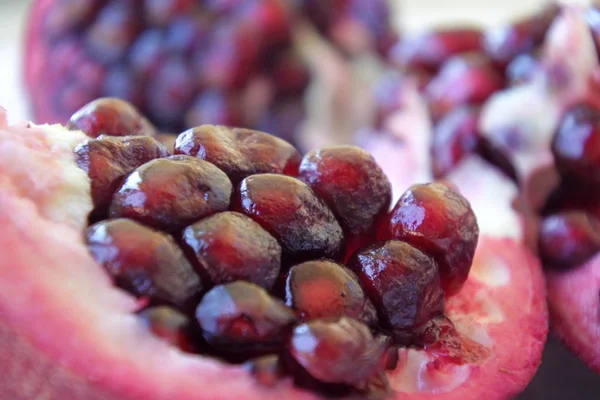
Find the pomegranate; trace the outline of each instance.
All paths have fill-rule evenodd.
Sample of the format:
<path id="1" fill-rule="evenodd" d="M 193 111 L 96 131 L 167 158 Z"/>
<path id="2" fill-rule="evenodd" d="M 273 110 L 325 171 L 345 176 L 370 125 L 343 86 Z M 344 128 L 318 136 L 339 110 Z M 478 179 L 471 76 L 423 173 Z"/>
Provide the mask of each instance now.
<path id="1" fill-rule="evenodd" d="M 290 139 L 304 116 L 302 99 L 311 80 L 309 63 L 298 48 L 298 31 L 310 26 L 321 42 L 335 52 L 355 56 L 369 52 L 386 54 L 396 36 L 390 25 L 388 3 L 383 0 L 363 1 L 353 0 L 285 2 L 278 0 L 218 1 L 206 0 L 88 0 L 35 0 L 32 5 L 26 28 L 25 81 L 34 118 L 41 122 L 66 122 L 77 109 L 99 97 L 116 97 L 131 102 L 164 132 L 175 133 L 188 128 L 208 123 L 261 128 Z M 94 125 L 82 116 L 75 116 L 77 128 Z"/>
<path id="2" fill-rule="evenodd" d="M 481 234 L 476 256 L 487 237 L 506 240 L 523 252 L 530 251 L 543 262 L 548 282 L 548 299 L 551 327 L 556 336 L 596 372 L 600 372 L 600 341 L 598 297 L 600 290 L 600 263 L 598 253 L 600 194 L 596 188 L 598 155 L 597 148 L 598 119 L 600 104 L 597 92 L 599 67 L 597 25 L 597 9 L 578 6 L 552 6 L 536 15 L 484 34 L 483 52 L 496 69 L 504 70 L 506 82 L 491 89 L 478 107 L 456 104 L 440 119 L 438 107 L 430 102 L 431 93 L 420 94 L 417 85 L 403 84 L 395 102 L 387 102 L 383 121 L 376 120 L 377 134 L 359 135 L 357 142 L 368 148 L 390 177 L 396 198 L 413 183 L 391 160 L 402 158 L 405 162 L 403 167 L 424 182 L 436 177 L 468 199 L 477 218 Z M 419 214 L 398 214 L 399 236 L 418 241 Z M 456 79 L 455 86 L 449 85 L 448 94 L 457 95 L 465 90 Z M 410 72 L 396 71 L 400 80 L 410 80 Z M 434 69 L 437 74 L 448 57 L 442 57 Z M 446 311 L 454 298 L 450 297 L 445 304 Z M 473 271 L 460 293 L 468 287 Z"/>
<path id="3" fill-rule="evenodd" d="M 6 232 L 0 238 L 6 255 L 0 261 L 4 279 L 0 296 L 0 342 L 7 344 L 0 382 L 0 397 L 23 400 L 40 395 L 50 399 L 226 399 L 307 399 L 333 395 L 414 399 L 507 398 L 522 390 L 537 368 L 546 333 L 544 290 L 539 264 L 517 241 L 505 235 L 493 235 L 487 222 L 481 237 L 468 200 L 444 185 L 421 218 L 428 223 L 414 228 L 428 245 L 395 239 L 379 243 L 373 234 L 345 265 L 344 246 L 350 232 L 370 232 L 374 224 L 389 224 L 404 206 L 402 199 L 391 214 L 382 213 L 390 203 L 389 183 L 374 160 L 358 149 L 345 147 L 320 150 L 300 163 L 300 180 L 281 171 L 260 171 L 265 154 L 281 155 L 279 141 L 262 139 L 259 154 L 241 158 L 258 168 L 233 186 L 226 172 L 198 156 L 180 155 L 152 159 L 125 175 L 121 188 L 111 194 L 110 214 L 121 220 L 102 220 L 88 228 L 94 176 L 77 166 L 74 149 L 86 136 L 57 126 L 26 124 L 9 126 L 0 112 L 0 220 Z M 448 257 L 451 251 L 440 242 L 443 235 L 464 248 L 464 257 Z M 191 287 L 191 297 L 177 291 L 184 304 L 170 294 L 180 278 Z M 241 147 L 233 140 L 223 144 L 223 156 L 235 154 Z M 116 227 L 123 223 L 144 233 L 124 241 L 126 231 Z M 458 266 L 459 284 L 445 285 L 457 278 L 444 272 Z M 412 194 L 431 191 L 428 185 L 415 185 Z M 361 178 L 337 185 L 335 176 Z M 355 204 L 365 202 L 363 213 L 350 213 Z M 128 265 L 136 254 L 144 262 Z M 165 281 L 164 270 L 175 273 Z M 286 286 L 281 299 L 278 286 Z M 201 291 L 191 308 L 187 305 Z M 16 379 L 15 365 L 22 366 Z"/>

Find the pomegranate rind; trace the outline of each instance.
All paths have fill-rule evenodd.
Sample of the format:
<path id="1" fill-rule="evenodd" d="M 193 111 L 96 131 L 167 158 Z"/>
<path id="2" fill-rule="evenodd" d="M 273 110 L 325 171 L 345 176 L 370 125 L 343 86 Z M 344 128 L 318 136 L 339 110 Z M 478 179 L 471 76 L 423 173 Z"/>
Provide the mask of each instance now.
<path id="1" fill-rule="evenodd" d="M 574 269 L 567 271 L 547 271 L 548 305 L 550 312 L 550 323 L 552 331 L 561 341 L 566 346 L 593 370 L 600 375 L 600 304 L 599 300 L 600 288 L 600 255 L 597 255 L 586 263 Z"/>
<path id="2" fill-rule="evenodd" d="M 454 323 L 461 334 L 490 350 L 487 357 L 475 364 L 458 365 L 439 363 L 422 350 L 400 350 L 400 367 L 390 375 L 391 386 L 401 394 L 398 398 L 414 400 L 433 399 L 437 400 L 464 399 L 503 399 L 510 398 L 522 391 L 533 377 L 539 365 L 548 330 L 548 314 L 546 309 L 544 280 L 539 261 L 519 242 L 509 238 L 495 238 L 487 235 L 480 238 L 470 276 L 459 294 L 446 301 L 446 314 Z"/>

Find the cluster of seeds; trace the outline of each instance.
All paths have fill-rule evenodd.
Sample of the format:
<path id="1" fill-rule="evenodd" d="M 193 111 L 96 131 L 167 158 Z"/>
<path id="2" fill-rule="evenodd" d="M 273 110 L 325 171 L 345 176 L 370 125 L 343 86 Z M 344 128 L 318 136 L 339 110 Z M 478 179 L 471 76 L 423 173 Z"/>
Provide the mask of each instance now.
<path id="1" fill-rule="evenodd" d="M 292 376 L 297 385 L 330 394 L 383 393 L 386 389 L 384 370 L 395 367 L 396 346 L 426 346 L 434 339 L 437 325 L 449 326 L 444 314 L 444 298 L 458 293 L 468 277 L 478 239 L 478 225 L 468 202 L 459 194 L 439 183 L 412 185 L 390 212 L 391 184 L 368 152 L 354 146 L 335 146 L 309 152 L 303 157 L 286 141 L 258 131 L 210 125 L 199 126 L 182 133 L 176 139 L 173 154 L 147 131 L 145 136 L 107 136 L 97 129 L 103 124 L 90 124 L 89 138 L 75 148 L 77 164 L 90 176 L 94 207 L 85 236 L 92 257 L 105 268 L 117 286 L 144 300 L 146 307 L 138 313 L 153 333 L 183 350 L 213 356 L 232 363 L 243 363 L 261 382 L 271 383 L 283 376 Z M 94 120 L 94 107 L 75 116 L 71 121 Z M 110 134 L 125 134 L 131 125 L 125 124 Z"/>

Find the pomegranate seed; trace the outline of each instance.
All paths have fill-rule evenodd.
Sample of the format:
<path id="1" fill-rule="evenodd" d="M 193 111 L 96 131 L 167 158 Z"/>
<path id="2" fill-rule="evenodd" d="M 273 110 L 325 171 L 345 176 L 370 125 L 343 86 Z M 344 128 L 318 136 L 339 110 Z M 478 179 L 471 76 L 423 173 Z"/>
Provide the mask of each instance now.
<path id="1" fill-rule="evenodd" d="M 280 379 L 282 379 L 285 373 L 280 357 L 276 355 L 268 355 L 260 357 L 248 361 L 241 366 L 243 368 L 253 375 L 256 381 L 261 385 L 271 387 L 278 383 Z"/>
<path id="2" fill-rule="evenodd" d="M 445 185 L 437 183 L 412 186 L 403 194 L 389 215 L 389 222 L 385 224 L 380 235 L 382 239 L 396 239 L 406 241 L 434 258 L 439 265 L 442 286 L 447 296 L 453 295 L 459 292 L 467 278 L 472 264 L 478 240 L 479 230 L 476 218 L 467 199 L 458 193 L 451 190 Z"/>
<path id="3" fill-rule="evenodd" d="M 466 29 L 455 29 L 443 30 L 427 33 L 421 36 L 402 41 L 396 44 L 390 51 L 390 59 L 396 64 L 402 67 L 406 67 L 418 69 L 425 69 L 435 73 L 449 58 L 462 53 L 480 51 L 481 33 L 478 29 Z"/>
<path id="4" fill-rule="evenodd" d="M 254 350 L 260 350 L 265 351 L 276 350 L 282 345 L 285 332 L 297 319 L 293 311 L 282 304 L 268 294 L 264 289 L 249 282 L 238 281 L 230 284 L 215 286 L 205 295 L 198 306 L 196 312 L 196 317 L 203 331 L 205 339 L 213 346 L 225 352 L 244 352 Z"/>
<path id="5" fill-rule="evenodd" d="M 445 62 L 439 72 L 429 83 L 425 89 L 425 96 L 430 106 L 434 119 L 437 119 L 455 107 L 464 104 L 477 105 L 482 103 L 495 92 L 503 88 L 504 80 L 502 75 L 489 61 L 479 54 L 452 57 Z"/>
<path id="6" fill-rule="evenodd" d="M 438 123 L 435 128 L 431 145 L 432 155 L 432 167 L 433 173 L 436 178 L 441 178 L 451 171 L 465 156 L 476 151 L 479 140 L 478 124 L 480 112 L 479 108 L 470 106 L 463 106 L 454 109 L 445 115 Z"/>
<path id="7" fill-rule="evenodd" d="M 159 229 L 176 231 L 214 213 L 227 210 L 232 190 L 232 184 L 224 173 L 212 164 L 192 157 L 179 155 L 151 161 L 134 170 L 125 180 L 114 196 L 108 213 L 113 218 L 123 217 L 130 218 Z"/>
<path id="8" fill-rule="evenodd" d="M 306 322 L 295 327 L 287 344 L 287 348 L 293 360 L 314 378 L 323 383 L 341 384 L 360 387 L 370 378 L 380 372 L 381 361 L 385 356 L 390 343 L 375 340 L 369 328 L 360 322 L 343 316 L 338 320 L 323 319 Z"/>
<path id="9" fill-rule="evenodd" d="M 70 119 L 66 127 L 71 130 L 82 130 L 87 136 L 95 138 L 101 135 L 118 136 L 155 136 L 156 130 L 139 112 L 135 107 L 125 101 L 114 98 L 101 98 L 93 101 L 77 111 Z"/>
<path id="10" fill-rule="evenodd" d="M 540 228 L 539 245 L 540 257 L 545 265 L 552 267 L 564 269 L 575 267 L 584 263 L 600 251 L 600 221 L 588 214 L 580 211 L 568 211 L 549 216 L 544 219 Z"/>
<path id="11" fill-rule="evenodd" d="M 309 320 L 327 317 L 338 317 L 345 316 L 360 320 L 369 325 L 374 325 L 377 321 L 376 311 L 372 303 L 365 295 L 355 274 L 340 264 L 327 260 L 309 261 L 292 267 L 287 275 L 286 284 L 286 304 L 293 309 L 305 320 Z"/>
<path id="12" fill-rule="evenodd" d="M 373 245 L 359 252 L 352 258 L 350 266 L 358 275 L 362 286 L 377 308 L 382 326 L 390 330 L 397 344 L 412 344 L 420 329 L 432 318 L 443 313 L 444 307 L 444 294 L 441 287 L 439 270 L 434 260 L 409 244 L 404 242 L 396 241 L 389 241 Z"/>
<path id="13" fill-rule="evenodd" d="M 185 118 L 187 126 L 199 126 L 203 124 L 210 124 L 232 126 L 240 125 L 242 118 L 238 100 L 235 97 L 229 96 L 222 92 L 217 90 L 207 90 L 197 97 L 193 102 Z"/>
<path id="14" fill-rule="evenodd" d="M 87 173 L 91 181 L 91 191 L 93 203 L 95 208 L 94 213 L 100 216 L 106 215 L 113 195 L 119 187 L 126 176 L 138 167 L 154 159 L 169 156 L 167 149 L 160 143 L 153 138 L 145 136 L 129 136 L 121 137 L 101 136 L 95 139 L 89 139 L 82 142 L 75 147 L 74 152 L 76 161 L 79 167 Z"/>
<path id="15" fill-rule="evenodd" d="M 183 351 L 191 353 L 195 351 L 195 347 L 192 343 L 190 335 L 191 329 L 191 322 L 189 318 L 175 309 L 165 306 L 158 306 L 145 309 L 138 314 L 141 319 L 151 332 L 157 337 L 161 339 Z"/>
<path id="16" fill-rule="evenodd" d="M 144 16 L 150 25 L 162 27 L 168 26 L 173 19 L 180 15 L 185 15 L 193 10 L 195 1 L 193 0 L 144 0 Z"/>
<path id="17" fill-rule="evenodd" d="M 536 72 L 541 68 L 540 63 L 538 58 L 530 54 L 522 54 L 515 57 L 508 65 L 506 71 L 506 77 L 509 85 L 514 86 L 521 85 L 530 82 L 533 78 Z"/>
<path id="18" fill-rule="evenodd" d="M 210 162 L 214 164 L 227 174 L 234 184 L 251 175 L 262 173 L 275 173 L 296 176 L 301 158 L 297 150 L 288 143 L 283 140 L 262 132 L 247 129 L 235 128 L 230 128 L 223 126 L 203 125 L 182 133 L 177 139 L 175 147 L 175 153 L 197 157 Z"/>
<path id="19" fill-rule="evenodd" d="M 182 309 L 187 309 L 197 301 L 203 288 L 199 278 L 172 237 L 143 226 L 133 221 L 124 219 L 117 219 L 101 222 L 93 225 L 86 230 L 85 235 L 89 250 L 96 262 L 104 267 L 118 286 L 139 297 L 146 297 L 159 304 L 170 304 Z"/>
<path id="20" fill-rule="evenodd" d="M 249 218 L 241 214 L 233 212 L 223 212 L 204 219 L 186 228 L 182 235 L 183 244 L 198 273 L 203 277 L 205 282 L 215 285 L 230 283 L 239 280 L 252 282 L 268 290 L 272 288 L 279 274 L 280 268 L 281 248 L 277 241 L 259 225 Z"/>
<path id="21" fill-rule="evenodd" d="M 296 263 L 310 259 L 322 257 L 336 258 L 342 249 L 344 236 L 341 227 L 330 210 L 322 200 L 318 198 L 309 186 L 298 180 L 287 176 L 272 174 L 256 174 L 244 179 L 240 184 L 232 202 L 232 208 L 248 216 L 260 224 L 278 240 L 282 247 L 284 264 Z"/>
<path id="22" fill-rule="evenodd" d="M 593 185 L 600 184 L 600 110 L 585 104 L 578 104 L 567 110 L 553 139 L 552 149 L 558 169 L 564 177 Z"/>

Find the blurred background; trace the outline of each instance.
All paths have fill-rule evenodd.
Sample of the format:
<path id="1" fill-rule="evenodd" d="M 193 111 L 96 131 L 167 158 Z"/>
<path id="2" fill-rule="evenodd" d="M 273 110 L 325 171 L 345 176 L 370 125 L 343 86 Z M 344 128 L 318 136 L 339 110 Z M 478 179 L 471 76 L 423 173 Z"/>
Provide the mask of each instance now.
<path id="1" fill-rule="evenodd" d="M 451 1 L 435 0 L 392 0 L 394 11 L 393 24 L 407 33 L 415 33 L 427 30 L 440 25 L 446 26 L 454 24 L 473 24 L 481 26 L 494 26 L 505 22 L 520 15 L 529 13 L 538 9 L 543 2 L 539 0 L 455 0 Z M 596 400 L 600 399 L 600 377 L 595 375 L 574 357 L 569 354 L 555 341 L 551 339 L 548 343 L 542 365 L 537 376 L 527 389 L 518 399 L 539 400 L 556 400 L 563 399 Z M 30 2 L 23 0 L 0 0 L 0 104 L 9 110 L 9 120 L 16 121 L 31 117 L 26 105 L 21 73 L 22 28 L 24 19 Z M 590 3 L 585 1 L 571 1 L 571 3 Z"/>

